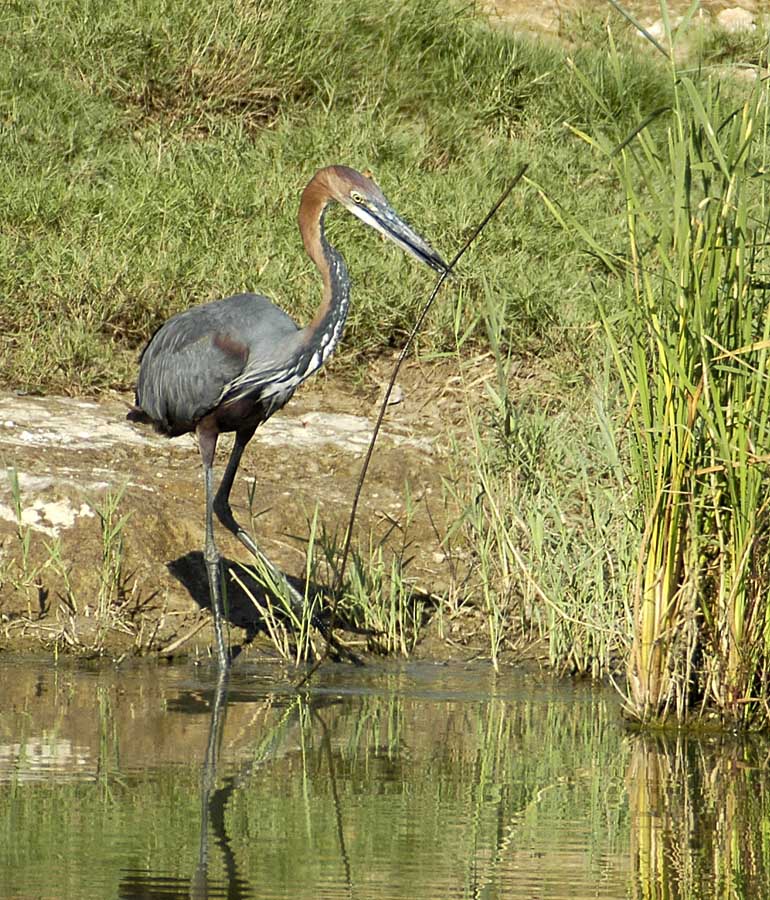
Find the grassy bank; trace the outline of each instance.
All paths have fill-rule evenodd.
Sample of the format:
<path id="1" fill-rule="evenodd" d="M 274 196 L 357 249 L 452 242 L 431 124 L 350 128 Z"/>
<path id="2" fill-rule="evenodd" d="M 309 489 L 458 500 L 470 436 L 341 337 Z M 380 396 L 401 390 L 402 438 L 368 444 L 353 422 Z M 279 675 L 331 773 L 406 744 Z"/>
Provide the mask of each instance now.
<path id="1" fill-rule="evenodd" d="M 574 59 L 596 84 L 605 84 L 607 107 L 601 109 L 568 69 L 561 49 L 491 29 L 466 7 L 420 2 L 383 5 L 376 2 L 235 4 L 225 11 L 191 0 L 165 9 L 154 4 L 34 3 L 17 5 L 3 18 L 2 94 L 5 98 L 0 289 L 4 300 L 0 313 L 5 383 L 25 389 L 79 391 L 132 384 L 136 351 L 169 312 L 242 289 L 263 291 L 303 321 L 318 303 L 317 277 L 302 251 L 294 223 L 299 193 L 316 167 L 336 160 L 372 169 L 394 203 L 449 256 L 520 162 L 527 160 L 533 178 L 562 197 L 582 217 L 612 231 L 620 197 L 563 123 L 585 129 L 630 128 L 641 112 L 665 103 L 669 87 L 656 69 L 642 60 L 626 60 L 621 81 L 611 78 L 605 52 L 578 49 Z M 569 331 L 591 315 L 589 276 L 581 248 L 556 227 L 532 191 L 522 193 L 464 267 L 459 285 L 433 317 L 422 342 L 424 352 L 453 350 L 456 314 L 468 339 L 486 342 L 479 321 L 479 303 L 487 292 L 504 299 L 506 336 L 517 350 L 540 349 L 558 339 L 580 346 L 584 338 Z M 344 220 L 335 231 L 355 277 L 355 301 L 342 354 L 342 365 L 400 343 L 429 278 Z M 577 191 L 578 184 L 596 174 L 591 191 Z"/>
<path id="2" fill-rule="evenodd" d="M 574 131 L 616 177 L 625 207 L 618 240 L 606 241 L 544 190 L 542 198 L 565 228 L 579 234 L 611 275 L 595 293 L 612 361 L 606 377 L 593 378 L 594 436 L 565 430 L 565 417 L 531 418 L 523 429 L 509 393 L 508 363 L 497 343 L 498 386 L 491 394 L 502 453 L 512 453 L 514 465 L 500 477 L 500 457 L 480 429 L 476 434 L 476 487 L 482 500 L 466 518 L 479 553 L 483 583 L 499 596 L 531 597 L 534 614 L 525 618 L 547 635 L 552 659 L 586 672 L 625 663 L 628 712 L 646 723 L 708 711 L 735 727 L 766 726 L 768 521 L 767 346 L 767 198 L 764 180 L 768 150 L 768 92 L 760 79 L 742 90 L 713 73 L 678 63 L 675 30 L 667 30 L 672 100 L 641 119 L 631 133 Z M 528 458 L 536 434 L 544 436 L 534 465 Z M 611 47 L 608 55 L 621 78 L 621 56 Z M 576 66 L 574 75 L 591 91 L 593 82 Z M 623 387 L 620 399 L 613 393 L 616 378 Z M 603 94 L 594 90 L 596 104 L 604 106 Z M 487 316 L 494 333 L 495 315 Z"/>
<path id="3" fill-rule="evenodd" d="M 519 638 L 544 640 L 554 666 L 598 676 L 629 670 L 631 708 L 643 718 L 710 702 L 743 724 L 764 662 L 764 619 L 745 616 L 764 590 L 762 509 L 764 434 L 745 427 L 738 461 L 733 401 L 764 416 L 763 299 L 748 299 L 765 264 L 761 234 L 762 178 L 737 191 L 764 169 L 766 96 L 727 74 L 724 61 L 760 62 L 762 32 L 741 40 L 710 32 L 690 41 L 688 56 L 674 65 L 641 45 L 621 18 L 576 17 L 565 22 L 566 46 L 511 34 L 466 7 L 447 2 L 237 3 L 219 11 L 198 0 L 163 7 L 153 4 L 54 2 L 13 5 L 2 20 L 3 117 L 0 343 L 5 387 L 79 393 L 132 385 L 138 348 L 170 312 L 242 289 L 263 291 L 301 321 L 310 318 L 320 295 L 316 273 L 302 252 L 294 220 L 300 190 L 316 168 L 334 161 L 371 169 L 396 207 L 449 258 L 523 161 L 529 177 L 468 257 L 418 340 L 421 358 L 457 357 L 459 372 L 472 353 L 492 360 L 482 384 L 466 377 L 467 418 L 446 490 L 453 526 L 445 546 L 460 549 L 454 595 L 438 599 L 438 621 L 472 607 L 495 665 Z M 332 365 L 351 371 L 402 341 L 429 288 L 429 276 L 342 217 L 330 224 L 354 277 L 354 299 L 345 340 Z M 387 635 L 386 649 L 407 653 L 419 636 L 420 619 L 410 608 L 405 555 L 389 560 L 376 548 L 359 553 L 343 608 L 349 619 Z M 655 348 L 688 344 L 694 354 L 681 364 L 683 394 L 671 393 L 670 369 L 649 366 Z M 688 449 L 666 462 L 648 443 L 665 435 L 665 422 Z M 669 313 L 708 282 L 713 294 L 683 318 Z M 738 299 L 743 305 L 718 334 L 711 312 Z M 729 276 L 704 273 L 730 244 Z M 747 346 L 731 372 L 723 360 Z M 318 549 L 333 571 L 334 549 Z"/>

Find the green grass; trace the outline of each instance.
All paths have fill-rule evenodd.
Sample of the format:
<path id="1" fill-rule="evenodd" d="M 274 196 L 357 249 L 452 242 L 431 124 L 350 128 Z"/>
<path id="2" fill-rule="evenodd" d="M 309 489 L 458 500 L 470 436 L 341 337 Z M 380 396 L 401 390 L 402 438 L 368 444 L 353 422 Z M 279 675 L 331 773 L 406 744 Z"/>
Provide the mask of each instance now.
<path id="1" fill-rule="evenodd" d="M 571 194 L 582 215 L 611 230 L 618 197 L 564 126 L 623 129 L 671 93 L 659 71 L 645 60 L 625 60 L 622 80 L 611 78 L 603 49 L 578 50 L 575 57 L 606 94 L 603 109 L 570 73 L 561 50 L 492 29 L 466 7 L 448 3 L 354 1 L 343 5 L 318 2 L 235 3 L 225 11 L 196 0 L 172 5 L 83 2 L 34 2 L 7 6 L 0 22 L 3 156 L 0 162 L 0 202 L 4 211 L 0 245 L 0 329 L 5 384 L 32 390 L 89 391 L 132 384 L 137 350 L 161 320 L 184 307 L 246 288 L 266 293 L 300 320 L 309 318 L 319 298 L 318 278 L 302 251 L 295 223 L 299 192 L 317 167 L 335 161 L 372 169 L 397 208 L 449 256 L 521 161 L 527 160 L 534 179 L 554 189 L 595 175 L 594 190 Z M 507 297 L 507 331 L 519 348 L 540 348 L 586 315 L 590 273 L 579 260 L 580 248 L 553 225 L 532 191 L 521 191 L 463 267 L 453 298 L 446 299 L 422 338 L 423 352 L 452 349 L 453 303 L 463 303 L 466 331 L 483 345 L 475 307 L 486 288 Z M 365 359 L 402 340 L 431 277 L 349 221 L 334 222 L 333 233 L 346 253 L 354 280 L 354 303 L 342 352 L 342 363 Z M 573 261 L 569 309 L 562 309 L 565 269 Z"/>
<path id="2" fill-rule="evenodd" d="M 249 569 L 233 570 L 231 574 L 253 604 L 261 620 L 261 627 L 280 656 L 297 664 L 318 659 L 328 649 L 313 617 L 319 617 L 336 629 L 335 636 L 357 653 L 366 650 L 375 654 L 410 656 L 421 637 L 422 626 L 428 622 L 439 599 L 420 590 L 409 570 L 412 559 L 410 535 L 415 506 L 408 482 L 404 486 L 405 509 L 401 520 L 392 519 L 382 534 L 370 532 L 367 541 L 360 540 L 351 552 L 345 573 L 340 577 L 343 543 L 338 533 L 328 533 L 317 505 L 308 521 L 306 536 L 294 538 L 302 546 L 306 561 L 304 597 L 301 612 L 293 608 L 283 586 L 266 567 L 257 561 Z M 267 590 L 257 592 L 242 576 L 248 572 Z"/>
<path id="3" fill-rule="evenodd" d="M 561 373 L 576 362 L 573 354 L 565 354 L 557 370 L 540 369 L 530 383 L 519 374 L 521 367 L 508 353 L 500 331 L 500 319 L 490 297 L 485 318 L 496 364 L 496 380 L 485 382 L 490 403 L 479 405 L 469 378 L 465 382 L 467 429 L 474 451 L 469 455 L 456 446 L 448 488 L 457 515 L 451 534 L 469 550 L 468 574 L 487 623 L 489 656 L 495 664 L 516 634 L 546 642 L 548 662 L 559 670 L 602 678 L 614 673 L 627 648 L 629 620 L 628 589 L 633 569 L 632 542 L 636 527 L 630 517 L 633 500 L 616 429 L 624 411 L 617 406 L 614 384 L 607 367 L 596 362 L 571 384 Z"/>

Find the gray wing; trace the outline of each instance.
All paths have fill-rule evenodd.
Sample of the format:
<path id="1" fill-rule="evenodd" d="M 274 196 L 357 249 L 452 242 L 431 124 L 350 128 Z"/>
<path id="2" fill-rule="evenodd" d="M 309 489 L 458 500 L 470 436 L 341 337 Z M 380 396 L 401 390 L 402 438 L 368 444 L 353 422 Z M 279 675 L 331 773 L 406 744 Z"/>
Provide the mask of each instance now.
<path id="1" fill-rule="evenodd" d="M 274 370 L 283 349 L 297 338 L 298 328 L 289 316 L 264 297 L 251 294 L 242 294 L 191 309 L 172 317 L 155 333 L 142 354 L 136 390 L 137 405 L 167 434 L 180 434 L 193 429 L 197 421 L 217 406 L 228 386 L 247 370 Z"/>

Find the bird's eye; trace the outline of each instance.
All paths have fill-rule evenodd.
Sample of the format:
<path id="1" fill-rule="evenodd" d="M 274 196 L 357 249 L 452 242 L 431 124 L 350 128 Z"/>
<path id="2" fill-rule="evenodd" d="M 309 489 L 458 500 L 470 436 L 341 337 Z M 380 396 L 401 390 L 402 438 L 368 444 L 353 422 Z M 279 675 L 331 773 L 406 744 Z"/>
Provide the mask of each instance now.
<path id="1" fill-rule="evenodd" d="M 359 191 L 354 190 L 350 192 L 350 196 L 354 203 L 359 204 L 364 203 L 364 197 Z"/>

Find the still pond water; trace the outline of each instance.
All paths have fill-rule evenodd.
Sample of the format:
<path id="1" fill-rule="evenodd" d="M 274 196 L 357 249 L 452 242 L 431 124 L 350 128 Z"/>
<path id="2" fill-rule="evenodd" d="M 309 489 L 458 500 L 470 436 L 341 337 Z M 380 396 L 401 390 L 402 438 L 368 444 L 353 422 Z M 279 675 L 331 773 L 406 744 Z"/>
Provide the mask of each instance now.
<path id="1" fill-rule="evenodd" d="M 642 738 L 626 731 L 613 693 L 513 672 L 496 676 L 483 666 L 462 668 L 417 664 L 362 669 L 327 664 L 301 697 L 292 689 L 293 672 L 239 660 L 226 687 L 209 667 L 138 665 L 92 667 L 0 659 L 0 898 L 24 898 L 311 898 L 630 898 L 770 897 L 770 780 L 764 741 Z"/>

